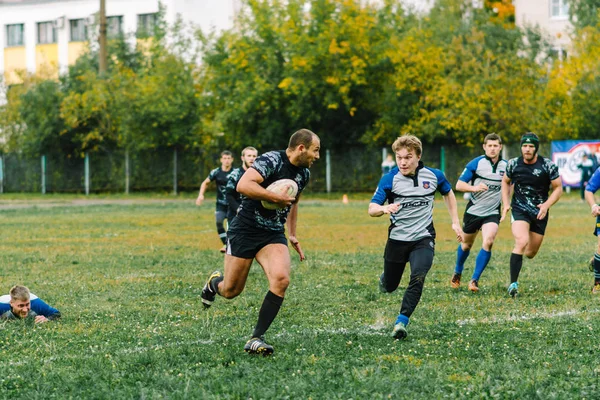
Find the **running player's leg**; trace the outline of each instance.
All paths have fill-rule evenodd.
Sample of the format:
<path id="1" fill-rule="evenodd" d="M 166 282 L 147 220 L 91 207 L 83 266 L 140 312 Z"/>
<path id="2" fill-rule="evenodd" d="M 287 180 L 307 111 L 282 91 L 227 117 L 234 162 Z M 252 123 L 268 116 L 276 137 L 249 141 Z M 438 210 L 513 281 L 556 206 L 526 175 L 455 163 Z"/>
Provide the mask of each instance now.
<path id="1" fill-rule="evenodd" d="M 482 225 L 482 218 L 465 212 L 463 218 L 463 232 L 464 234 L 462 242 L 458 244 L 457 251 L 456 262 L 453 275 L 452 276 L 450 282 L 452 288 L 457 289 L 460 287 L 461 279 L 464 268 L 464 264 L 470 253 L 470 251 L 475 240 Z"/>
<path id="2" fill-rule="evenodd" d="M 494 222 L 489 222 L 482 225 L 482 247 L 479 252 L 476 259 L 475 264 L 475 268 L 472 277 L 472 281 L 478 282 L 483 272 L 487 266 L 491 258 L 491 253 L 492 247 L 496 237 L 498 230 L 498 223 Z"/>
<path id="3" fill-rule="evenodd" d="M 523 259 L 523 255 L 527 246 L 530 236 L 530 223 L 524 220 L 514 220 L 511 226 L 512 232 L 515 242 L 510 259 L 510 279 L 509 294 L 514 297 L 517 293 L 518 289 L 518 278 L 522 267 Z"/>
<path id="4" fill-rule="evenodd" d="M 540 220 L 536 219 L 531 221 L 529 237 L 529 241 L 524 251 L 525 256 L 531 260 L 538 252 L 542 244 L 548 220 L 548 214 L 544 219 Z"/>
<path id="5" fill-rule="evenodd" d="M 473 244 L 478 234 L 477 229 L 474 233 L 470 233 L 464 232 L 463 242 L 458 244 L 456 262 L 453 274 L 450 281 L 452 288 L 456 289 L 460 287 L 461 278 L 464 268 L 464 264 L 470 253 Z"/>
<path id="6" fill-rule="evenodd" d="M 432 266 L 434 254 L 433 239 L 424 239 L 410 252 L 409 259 L 411 272 L 409 284 L 404 294 L 401 307 L 400 313 L 396 321 L 396 325 L 394 329 L 394 337 L 398 339 L 406 336 L 406 330 L 400 332 L 400 338 L 396 334 L 399 323 L 405 328 L 408 324 L 411 316 L 420 300 L 422 293 L 426 276 Z"/>
<path id="7" fill-rule="evenodd" d="M 224 264 L 224 271 L 223 278 L 216 286 L 218 294 L 228 299 L 231 299 L 239 295 L 244 289 L 253 260 L 251 259 L 241 258 L 226 254 Z"/>
<path id="8" fill-rule="evenodd" d="M 271 243 L 262 248 L 256 255 L 256 259 L 263 269 L 267 277 L 269 284 L 269 290 L 266 295 L 260 308 L 257 323 L 252 334 L 252 338 L 246 343 L 245 350 L 250 353 L 272 354 L 273 347 L 264 342 L 263 336 L 270 326 L 277 315 L 282 305 L 286 291 L 290 282 L 291 261 L 288 246 L 281 243 Z"/>
<path id="9" fill-rule="evenodd" d="M 216 226 L 219 237 L 223 244 L 224 246 L 226 243 L 226 239 L 227 239 L 225 226 L 224 222 L 227 216 L 227 212 L 222 210 L 218 210 L 215 212 L 216 222 Z"/>
<path id="10" fill-rule="evenodd" d="M 594 279 L 594 285 L 592 289 L 592 294 L 600 294 L 600 235 L 596 235 L 598 236 L 596 252 L 595 252 L 593 261 Z M 597 226 L 600 225 L 600 216 L 597 219 Z M 598 232 L 600 228 L 596 228 Z"/>
<path id="11" fill-rule="evenodd" d="M 380 290 L 381 292 L 390 293 L 396 290 L 401 280 L 408 258 L 409 250 L 405 244 L 392 240 L 387 240 L 386 247 L 384 253 L 384 272 L 380 275 L 379 284 Z"/>

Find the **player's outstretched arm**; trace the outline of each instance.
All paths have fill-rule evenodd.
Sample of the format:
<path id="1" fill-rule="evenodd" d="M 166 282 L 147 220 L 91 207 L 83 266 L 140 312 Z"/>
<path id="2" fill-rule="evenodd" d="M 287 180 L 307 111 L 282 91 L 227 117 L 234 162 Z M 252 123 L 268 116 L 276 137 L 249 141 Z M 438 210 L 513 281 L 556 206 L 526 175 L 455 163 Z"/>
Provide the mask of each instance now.
<path id="1" fill-rule="evenodd" d="M 539 210 L 537 218 L 539 220 L 544 219 L 546 216 L 550 207 L 554 205 L 560 198 L 563 192 L 562 184 L 562 180 L 560 176 L 559 177 L 551 181 L 552 192 L 546 201 L 538 206 Z"/>
<path id="2" fill-rule="evenodd" d="M 511 200 L 510 202 L 511 186 L 511 179 L 504 175 L 501 185 L 502 201 L 502 212 L 500 222 L 504 220 L 510 208 Z"/>
<path id="3" fill-rule="evenodd" d="M 444 200 L 452 222 L 452 228 L 456 235 L 458 241 L 461 242 L 463 241 L 464 234 L 461 227 L 459 218 L 458 214 L 456 197 L 455 197 L 454 193 L 451 189 L 447 194 L 443 195 Z"/>
<path id="4" fill-rule="evenodd" d="M 370 203 L 369 205 L 368 212 L 371 217 L 379 217 L 385 214 L 392 214 L 397 212 L 400 208 L 400 204 L 397 203 L 384 205 L 380 205 L 376 203 Z"/>
<path id="5" fill-rule="evenodd" d="M 204 194 L 206 190 L 207 186 L 210 182 L 210 178 L 206 178 L 202 183 L 200 187 L 199 194 L 196 200 L 196 205 L 200 206 L 201 205 L 202 205 L 204 198 Z"/>
<path id="6" fill-rule="evenodd" d="M 595 217 L 597 217 L 600 213 L 600 207 L 596 202 L 596 200 L 593 192 L 585 190 L 585 199 L 591 209 L 591 215 Z"/>
<path id="7" fill-rule="evenodd" d="M 475 186 L 471 185 L 468 183 L 461 180 L 459 180 L 456 184 L 456 190 L 462 192 L 479 192 L 486 191 L 488 190 L 488 186 L 484 183 L 482 182 Z"/>

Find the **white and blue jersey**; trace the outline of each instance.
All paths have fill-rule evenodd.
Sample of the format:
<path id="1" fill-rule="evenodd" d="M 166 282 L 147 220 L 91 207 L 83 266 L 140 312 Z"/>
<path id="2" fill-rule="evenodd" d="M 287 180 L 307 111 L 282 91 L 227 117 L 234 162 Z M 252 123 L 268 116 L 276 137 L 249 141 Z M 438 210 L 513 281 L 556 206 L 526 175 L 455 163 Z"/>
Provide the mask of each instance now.
<path id="1" fill-rule="evenodd" d="M 587 185 L 586 186 L 585 190 L 594 193 L 600 189 L 600 168 L 594 172 L 592 176 L 589 180 Z"/>
<path id="2" fill-rule="evenodd" d="M 403 176 L 397 167 L 382 177 L 370 203 L 383 205 L 386 201 L 390 204 L 399 204 L 400 208 L 397 212 L 390 215 L 389 239 L 413 242 L 428 237 L 435 238 L 435 231 L 433 223 L 433 215 L 434 199 L 436 191 L 446 196 L 451 190 L 451 185 L 440 170 L 427 167 L 425 167 L 421 161 L 413 176 Z"/>
<path id="3" fill-rule="evenodd" d="M 471 194 L 470 200 L 466 208 L 466 212 L 472 215 L 482 217 L 500 214 L 501 192 L 501 182 L 506 172 L 507 165 L 507 161 L 500 159 L 494 164 L 489 157 L 482 155 L 474 159 L 469 162 L 459 178 L 459 180 L 470 184 L 476 186 L 483 182 L 488 186 L 488 191 L 475 192 Z"/>

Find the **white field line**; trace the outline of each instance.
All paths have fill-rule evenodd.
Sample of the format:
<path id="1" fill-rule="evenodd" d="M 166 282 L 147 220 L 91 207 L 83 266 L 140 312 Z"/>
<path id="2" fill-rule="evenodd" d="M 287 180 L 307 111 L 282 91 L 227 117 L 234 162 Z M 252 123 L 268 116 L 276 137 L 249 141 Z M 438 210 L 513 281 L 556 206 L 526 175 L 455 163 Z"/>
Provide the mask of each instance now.
<path id="1" fill-rule="evenodd" d="M 479 319 L 472 318 L 461 320 L 456 320 L 458 325 L 492 324 L 510 322 L 527 321 L 537 319 L 552 319 L 577 316 L 584 314 L 595 314 L 600 313 L 600 309 L 595 309 L 591 310 L 587 310 L 583 311 L 577 310 L 557 311 L 548 313 L 544 312 L 520 315 L 513 315 L 506 317 L 492 316 Z"/>

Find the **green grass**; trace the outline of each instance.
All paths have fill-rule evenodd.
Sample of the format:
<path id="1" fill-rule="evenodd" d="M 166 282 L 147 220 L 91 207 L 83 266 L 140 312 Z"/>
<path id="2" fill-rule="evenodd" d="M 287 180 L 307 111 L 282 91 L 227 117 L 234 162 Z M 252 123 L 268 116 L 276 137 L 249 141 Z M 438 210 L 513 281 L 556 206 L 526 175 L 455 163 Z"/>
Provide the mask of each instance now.
<path id="1" fill-rule="evenodd" d="M 368 196 L 353 196 L 348 206 L 332 195 L 332 200 L 307 196 L 300 208 L 298 235 L 309 260 L 301 264 L 294 253 L 292 280 L 282 310 L 266 336 L 277 352 L 269 358 L 247 356 L 241 349 L 252 330 L 268 284 L 259 266 L 253 265 L 245 292 L 230 302 L 219 297 L 211 309 L 204 312 L 198 298 L 207 275 L 222 265 L 211 200 L 200 208 L 193 206 L 193 196 L 174 202 L 145 202 L 140 195 L 130 203 L 0 209 L 0 292 L 7 293 L 12 284 L 21 283 L 64 313 L 62 321 L 33 327 L 19 323 L 0 324 L 0 398 L 45 399 L 49 398 L 342 399 L 463 398 L 598 398 L 600 394 L 600 297 L 590 296 L 592 277 L 586 265 L 596 246 L 589 209 L 573 196 L 564 198 L 553 208 L 545 241 L 536 259 L 525 261 L 520 281 L 520 298 L 507 298 L 508 264 L 512 244 L 509 223 L 502 224 L 491 261 L 480 282 L 481 292 L 473 296 L 465 287 L 453 292 L 448 283 L 453 268 L 456 246 L 442 201 L 436 204 L 437 245 L 434 266 L 428 276 L 422 300 L 412 317 L 408 339 L 400 342 L 390 339 L 392 324 L 398 312 L 408 273 L 395 293 L 383 295 L 377 290 L 388 221 L 367 216 Z M 469 277 L 480 242 L 479 238 L 464 274 Z M 59 201 L 68 203 L 75 197 L 61 196 Z"/>

